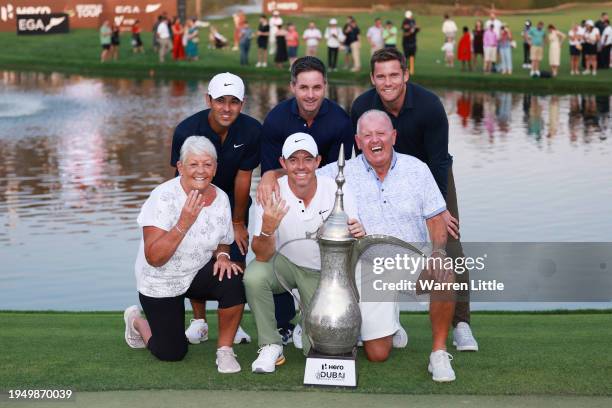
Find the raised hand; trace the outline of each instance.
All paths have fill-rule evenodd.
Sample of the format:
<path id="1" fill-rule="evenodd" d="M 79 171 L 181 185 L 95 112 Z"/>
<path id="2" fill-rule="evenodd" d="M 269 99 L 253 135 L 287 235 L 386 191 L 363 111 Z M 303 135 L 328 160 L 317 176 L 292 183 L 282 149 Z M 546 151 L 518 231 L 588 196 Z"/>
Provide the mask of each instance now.
<path id="1" fill-rule="evenodd" d="M 178 221 L 177 222 L 177 226 L 180 232 L 185 233 L 193 224 L 196 220 L 205 204 L 204 200 L 204 196 L 196 190 L 192 190 L 188 195 L 182 210 Z"/>
<path id="2" fill-rule="evenodd" d="M 265 197 L 263 203 L 263 209 L 264 211 L 262 223 L 262 231 L 269 234 L 273 233 L 279 227 L 280 223 L 289 210 L 289 206 L 286 205 L 286 201 L 284 199 L 278 200 L 274 192 L 271 196 Z"/>

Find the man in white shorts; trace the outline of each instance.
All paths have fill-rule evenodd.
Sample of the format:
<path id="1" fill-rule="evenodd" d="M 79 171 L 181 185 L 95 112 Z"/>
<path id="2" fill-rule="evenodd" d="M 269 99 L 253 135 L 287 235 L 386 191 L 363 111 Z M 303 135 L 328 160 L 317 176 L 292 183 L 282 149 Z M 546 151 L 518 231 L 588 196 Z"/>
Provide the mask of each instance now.
<path id="1" fill-rule="evenodd" d="M 256 258 L 246 268 L 244 279 L 247 299 L 257 327 L 259 350 L 259 355 L 252 365 L 252 371 L 256 373 L 270 373 L 275 371 L 275 367 L 284 363 L 282 339 L 276 327 L 275 310 L 273 295 L 285 291 L 277 275 L 292 289 L 297 288 L 303 305 L 307 306 L 318 285 L 321 266 L 319 247 L 315 240 L 305 240 L 307 234 L 316 232 L 333 209 L 337 187 L 334 179 L 314 174 L 321 161 L 315 139 L 306 133 L 294 133 L 287 138 L 283 145 L 280 162 L 286 174 L 278 180 L 279 194 L 267 196 L 255 209 L 252 248 Z M 364 236 L 365 232 L 358 220 L 355 201 L 349 188 L 344 188 L 345 212 L 349 215 L 348 228 L 352 235 L 357 238 Z M 303 352 L 307 355 L 311 344 L 302 332 Z M 276 251 L 276 256 L 273 270 L 273 261 Z M 287 243 L 297 239 L 303 240 Z"/>

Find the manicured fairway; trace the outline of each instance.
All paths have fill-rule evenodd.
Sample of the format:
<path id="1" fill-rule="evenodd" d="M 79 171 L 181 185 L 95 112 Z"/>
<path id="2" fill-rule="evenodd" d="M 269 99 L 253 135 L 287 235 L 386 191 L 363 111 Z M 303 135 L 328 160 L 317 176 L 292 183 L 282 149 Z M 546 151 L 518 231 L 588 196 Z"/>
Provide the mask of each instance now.
<path id="1" fill-rule="evenodd" d="M 0 69 L 31 70 L 49 72 L 55 71 L 75 74 L 106 75 L 129 77 L 150 76 L 168 78 L 210 78 L 211 74 L 228 70 L 252 79 L 289 81 L 287 71 L 273 68 L 261 69 L 253 67 L 256 60 L 256 44 L 251 47 L 251 67 L 240 67 L 238 52 L 213 50 L 206 49 L 208 29 L 201 29 L 201 59 L 196 62 L 168 62 L 162 65 L 157 62 L 157 57 L 151 50 L 151 36 L 149 27 L 143 27 L 146 54 L 132 55 L 129 34 L 123 34 L 119 62 L 99 63 L 100 49 L 97 30 L 76 30 L 67 35 L 33 36 L 17 36 L 13 33 L 0 33 Z M 585 92 L 612 93 L 612 70 L 600 71 L 598 77 L 569 75 L 569 55 L 567 39 L 563 44 L 560 76 L 555 79 L 530 79 L 527 70 L 522 69 L 522 41 L 519 35 L 525 19 L 553 24 L 566 33 L 573 22 L 588 18 L 597 19 L 601 11 L 600 5 L 587 4 L 577 7 L 545 13 L 533 13 L 502 15 L 500 20 L 510 25 L 519 46 L 513 52 L 514 75 L 510 76 L 495 75 L 484 75 L 480 72 L 460 72 L 459 67 L 446 68 L 443 63 L 442 50 L 441 15 L 415 15 L 421 30 L 418 36 L 418 51 L 414 81 L 429 85 L 467 87 L 485 89 L 560 92 Z M 348 83 L 368 81 L 369 46 L 364 36 L 362 40 L 362 73 L 356 74 L 341 70 L 330 75 L 332 81 Z M 381 12 L 355 14 L 363 34 L 371 24 L 374 16 L 392 20 L 398 26 L 403 18 L 403 9 Z M 320 30 L 325 28 L 330 15 L 285 17 L 286 21 L 293 21 L 301 34 L 310 19 L 315 20 Z M 454 19 L 460 29 L 465 25 L 472 29 L 477 17 L 486 21 L 486 17 L 459 16 Z M 213 22 L 230 39 L 232 25 L 230 18 Z M 323 60 L 327 60 L 325 44 L 321 43 L 318 54 Z M 546 49 L 542 69 L 548 69 L 548 51 Z M 251 27 L 256 25 L 256 16 L 250 15 Z M 304 48 L 303 43 L 298 53 L 303 56 Z M 345 20 L 342 16 L 335 15 L 341 23 Z M 340 67 L 345 56 L 340 53 Z"/>
<path id="2" fill-rule="evenodd" d="M 539 314 L 475 314 L 472 322 L 482 350 L 477 353 L 453 353 L 457 381 L 449 384 L 437 384 L 431 381 L 426 369 L 430 343 L 428 317 L 423 314 L 403 314 L 402 321 L 410 336 L 408 348 L 393 351 L 390 360 L 383 364 L 374 364 L 366 361 L 360 352 L 358 393 L 395 394 L 528 395 L 573 396 L 612 396 L 612 356 L 608 351 L 612 334 L 612 312 L 601 313 Z M 235 375 L 222 375 L 217 373 L 214 363 L 216 316 L 211 312 L 211 340 L 203 344 L 191 346 L 186 360 L 175 363 L 159 362 L 146 351 L 129 349 L 123 339 L 123 321 L 121 313 L 87 313 L 1 312 L 0 317 L 0 390 L 38 388 L 68 388 L 78 391 L 139 390 L 163 389 L 186 390 L 313 391 L 302 386 L 304 358 L 292 345 L 285 348 L 287 363 L 271 375 L 255 375 L 250 372 L 250 364 L 256 356 L 257 344 L 241 345 L 234 348 L 244 371 Z M 251 315 L 246 314 L 242 326 L 253 335 L 255 330 Z"/>

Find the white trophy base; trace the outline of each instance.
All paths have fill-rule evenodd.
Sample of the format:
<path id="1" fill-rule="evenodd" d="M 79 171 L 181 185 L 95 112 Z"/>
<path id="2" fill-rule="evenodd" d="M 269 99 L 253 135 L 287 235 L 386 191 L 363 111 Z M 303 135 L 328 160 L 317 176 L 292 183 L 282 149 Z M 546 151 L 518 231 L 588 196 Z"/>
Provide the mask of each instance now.
<path id="1" fill-rule="evenodd" d="M 344 387 L 356 388 L 357 384 L 357 368 L 356 364 L 357 348 L 354 348 L 352 352 L 344 355 L 334 356 L 323 355 L 311 350 L 306 360 L 304 379 L 304 385 L 321 386 Z"/>

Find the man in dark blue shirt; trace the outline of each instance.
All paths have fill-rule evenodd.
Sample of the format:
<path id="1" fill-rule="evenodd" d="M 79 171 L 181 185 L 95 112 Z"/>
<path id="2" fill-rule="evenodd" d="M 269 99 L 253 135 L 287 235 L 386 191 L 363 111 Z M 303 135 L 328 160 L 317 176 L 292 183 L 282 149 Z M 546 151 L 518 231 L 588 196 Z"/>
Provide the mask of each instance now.
<path id="1" fill-rule="evenodd" d="M 244 269 L 247 250 L 249 245 L 247 228 L 248 222 L 248 213 L 251 201 L 249 196 L 252 172 L 260 163 L 261 124 L 255 119 L 241 113 L 244 102 L 244 84 L 240 77 L 229 73 L 222 73 L 213 77 L 209 84 L 206 100 L 210 108 L 199 112 L 182 121 L 175 129 L 172 145 L 171 165 L 175 167 L 180 155 L 180 150 L 185 140 L 192 135 L 206 136 L 217 149 L 217 172 L 212 182 L 227 194 L 230 201 L 235 239 L 230 251 L 230 259 L 238 264 Z M 191 301 L 194 312 L 194 320 L 186 332 L 189 342 L 196 343 L 207 339 L 207 325 L 205 321 L 205 303 L 197 299 Z M 239 328 L 237 339 L 251 341 L 248 336 Z"/>
<path id="2" fill-rule="evenodd" d="M 327 83 L 325 66 L 317 57 L 301 57 L 292 65 L 290 86 L 294 97 L 280 103 L 271 110 L 264 120 L 262 134 L 261 158 L 262 174 L 269 170 L 281 168 L 279 161 L 283 144 L 286 138 L 293 133 L 302 132 L 310 134 L 315 140 L 322 158 L 321 166 L 336 161 L 339 153 L 340 145 L 344 143 L 346 158 L 350 158 L 354 141 L 353 127 L 349 116 L 338 104 L 325 97 Z"/>
<path id="3" fill-rule="evenodd" d="M 435 94 L 420 86 L 408 81 L 409 76 L 404 55 L 396 49 L 389 48 L 376 51 L 371 58 L 371 81 L 374 87 L 361 95 L 354 101 L 351 110 L 351 118 L 355 127 L 360 116 L 370 109 L 382 110 L 388 114 L 397 132 L 396 142 L 394 148 L 397 152 L 411 155 L 416 157 L 428 165 L 441 192 L 446 201 L 447 209 L 443 214 L 447 224 L 448 234 L 447 248 L 450 257 L 455 258 L 464 257 L 458 235 L 459 230 L 457 198 L 452 171 L 452 157 L 448 152 L 448 121 L 443 105 Z M 454 331 L 454 344 L 459 351 L 478 351 L 478 345 L 471 332 L 470 324 L 469 290 L 458 294 L 453 321 Z M 467 272 L 456 276 L 457 282 L 469 282 L 469 276 Z"/>
<path id="4" fill-rule="evenodd" d="M 280 168 L 279 158 L 282 154 L 282 147 L 287 137 L 298 132 L 302 132 L 312 135 L 317 145 L 319 153 L 322 157 L 321 166 L 337 161 L 339 155 L 340 145 L 344 143 L 345 155 L 346 159 L 351 158 L 354 140 L 353 127 L 349 116 L 339 105 L 325 97 L 327 82 L 325 65 L 316 57 L 306 56 L 296 60 L 291 68 L 291 78 L 290 87 L 294 97 L 280 103 L 269 112 L 263 123 L 261 151 L 261 173 Z M 295 316 L 295 310 L 293 298 L 287 293 L 275 295 L 277 325 L 286 339 L 288 330 L 293 330 L 290 320 Z"/>

